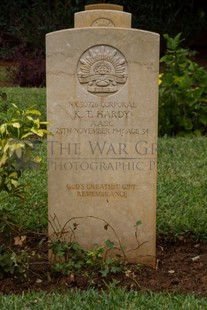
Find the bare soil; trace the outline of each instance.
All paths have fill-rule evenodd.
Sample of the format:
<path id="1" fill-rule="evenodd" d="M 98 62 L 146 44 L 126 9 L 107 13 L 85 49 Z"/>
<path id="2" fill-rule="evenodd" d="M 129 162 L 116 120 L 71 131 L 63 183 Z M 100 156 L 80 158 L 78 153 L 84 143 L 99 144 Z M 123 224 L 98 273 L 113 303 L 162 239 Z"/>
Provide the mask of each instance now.
<path id="1" fill-rule="evenodd" d="M 107 289 L 107 284 L 114 280 L 118 280 L 118 286 L 127 289 L 132 289 L 142 291 L 167 292 L 190 293 L 207 297 L 207 244 L 202 242 L 197 241 L 194 237 L 190 236 L 187 238 L 181 237 L 176 241 L 169 237 L 159 237 L 157 243 L 157 264 L 156 268 L 134 265 L 128 265 L 125 271 L 117 274 L 110 274 L 104 278 L 98 274 L 89 276 L 70 274 L 66 276 L 52 273 L 50 266 L 48 262 L 47 253 L 48 246 L 46 238 L 39 236 L 31 235 L 20 245 L 15 246 L 18 248 L 27 250 L 30 254 L 29 264 L 26 276 L 21 275 L 8 276 L 0 280 L 0 294 L 19 293 L 33 291 L 44 291 L 49 292 L 54 291 L 64 291 L 70 289 L 76 289 L 87 290 L 90 286 L 99 289 Z"/>

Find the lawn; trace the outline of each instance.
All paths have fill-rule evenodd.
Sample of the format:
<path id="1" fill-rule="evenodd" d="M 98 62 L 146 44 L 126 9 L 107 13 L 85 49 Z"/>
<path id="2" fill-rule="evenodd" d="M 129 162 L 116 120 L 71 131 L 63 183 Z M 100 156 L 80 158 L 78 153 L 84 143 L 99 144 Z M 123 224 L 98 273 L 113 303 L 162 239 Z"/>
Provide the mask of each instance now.
<path id="1" fill-rule="evenodd" d="M 0 309 L 3 310 L 46 310 L 182 310 L 201 310 L 207 308 L 207 300 L 203 298 L 199 298 L 193 295 L 163 294 L 158 293 L 154 294 L 150 292 L 144 293 L 133 291 L 126 292 L 125 290 L 121 289 L 109 288 L 108 292 L 98 292 L 92 289 L 85 291 L 77 291 L 75 292 L 69 291 L 65 294 L 51 293 L 52 294 L 38 293 L 23 294 L 15 296 L 4 296 L 0 297 Z"/>
<path id="2" fill-rule="evenodd" d="M 187 138 L 174 138 L 165 137 L 159 138 L 158 149 L 158 172 L 157 203 L 157 232 L 159 236 L 164 235 L 179 240 L 183 237 L 193 235 L 197 243 L 207 240 L 207 141 L 206 137 Z M 69 291 L 66 295 L 41 293 L 24 294 L 16 296 L 0 296 L 0 309 L 39 309 L 153 309 L 202 309 L 207 308 L 207 300 L 190 295 L 185 295 L 153 293 L 142 293 L 133 291 L 126 293 L 124 290 L 111 286 L 108 291 L 100 294 L 93 289 L 83 292 L 78 291 L 74 293 Z M 27 199 L 23 202 L 17 199 L 13 199 L 10 207 L 15 216 L 15 220 L 22 229 L 43 233 L 47 231 L 47 175 L 46 152 L 46 142 L 42 142 L 38 146 L 42 155 L 43 160 L 38 170 L 33 170 L 25 171 L 22 177 L 23 181 L 27 184 Z M 1 90 L 7 93 L 9 102 L 13 102 L 22 107 L 29 107 L 35 105 L 42 113 L 43 120 L 46 118 L 45 97 L 46 99 L 45 89 L 33 88 L 18 88 L 2 88 Z"/>

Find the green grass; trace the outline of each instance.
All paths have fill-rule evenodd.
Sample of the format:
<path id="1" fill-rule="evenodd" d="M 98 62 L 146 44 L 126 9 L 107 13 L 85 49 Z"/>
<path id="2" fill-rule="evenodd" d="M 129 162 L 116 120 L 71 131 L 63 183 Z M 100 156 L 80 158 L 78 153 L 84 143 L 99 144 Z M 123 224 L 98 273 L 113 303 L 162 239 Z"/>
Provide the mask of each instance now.
<path id="1" fill-rule="evenodd" d="M 23 227 L 30 230 L 37 231 L 47 230 L 47 223 L 48 225 L 47 216 L 47 175 L 46 152 L 46 142 L 44 142 L 38 146 L 39 153 L 43 160 L 42 161 L 37 169 L 24 171 L 23 175 L 21 178 L 22 182 L 26 185 L 26 200 L 22 201 L 18 199 L 13 199 L 11 205 L 12 211 L 15 216 L 15 219 L 18 224 Z"/>
<path id="2" fill-rule="evenodd" d="M 144 310 L 142 309 L 151 310 L 182 310 L 180 309 L 188 310 L 207 309 L 207 299 L 203 298 L 199 298 L 193 295 L 162 294 L 158 293 L 142 293 L 134 291 L 127 292 L 122 289 L 110 289 L 106 292 L 99 293 L 92 289 L 83 292 L 79 291 L 74 292 L 70 291 L 64 294 L 52 293 L 48 294 L 44 293 L 35 293 L 16 295 L 0 296 L 0 310 L 29 310 L 33 309 L 42 310 L 106 310 Z"/>
<path id="3" fill-rule="evenodd" d="M 165 138 L 159 139 L 158 152 L 158 202 L 157 221 L 158 233 L 171 233 L 176 236 L 185 233 L 193 233 L 199 238 L 207 240 L 207 155 L 207 137 L 201 137 L 199 138 Z"/>
<path id="4" fill-rule="evenodd" d="M 0 90 L 1 91 L 6 93 L 8 97 L 8 102 L 13 103 L 15 103 L 18 107 L 23 108 L 28 108 L 32 106 L 36 106 L 34 107 L 39 110 L 42 114 L 42 119 L 46 120 L 46 92 L 45 88 L 31 88 L 11 87 L 1 87 Z"/>

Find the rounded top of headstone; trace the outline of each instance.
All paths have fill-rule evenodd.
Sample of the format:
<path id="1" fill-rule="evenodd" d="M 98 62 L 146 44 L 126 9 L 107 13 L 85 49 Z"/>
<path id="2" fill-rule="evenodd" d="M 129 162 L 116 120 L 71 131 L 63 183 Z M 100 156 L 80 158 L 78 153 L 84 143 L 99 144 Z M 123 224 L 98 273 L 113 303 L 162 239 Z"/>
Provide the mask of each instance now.
<path id="1" fill-rule="evenodd" d="M 123 6 L 119 5 L 111 4 L 106 4 L 102 3 L 100 4 L 95 4 L 87 5 L 85 6 L 85 10 L 112 10 L 123 11 Z"/>
<path id="2" fill-rule="evenodd" d="M 75 28 L 94 27 L 112 27 L 131 28 L 131 14 L 126 12 L 123 12 L 123 6 L 111 4 L 106 4 L 102 3 L 100 4 L 94 4 L 85 6 L 85 11 L 75 13 Z"/>

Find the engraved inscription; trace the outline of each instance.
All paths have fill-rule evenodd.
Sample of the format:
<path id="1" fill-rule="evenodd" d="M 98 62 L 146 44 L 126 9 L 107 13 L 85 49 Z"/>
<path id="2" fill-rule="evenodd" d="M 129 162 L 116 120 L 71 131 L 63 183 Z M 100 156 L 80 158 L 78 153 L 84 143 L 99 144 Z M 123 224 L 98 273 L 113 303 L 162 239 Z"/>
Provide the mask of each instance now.
<path id="1" fill-rule="evenodd" d="M 55 156 L 82 155 L 86 152 L 88 154 L 93 156 L 93 158 L 99 158 L 100 160 L 100 155 L 107 156 L 112 154 L 114 159 L 116 159 L 114 155 L 130 155 L 130 159 L 135 156 L 139 155 L 139 157 L 155 155 L 157 152 L 157 147 L 156 143 L 151 143 L 146 140 L 138 140 L 134 142 L 134 146 L 132 143 L 118 142 L 114 143 L 107 141 L 97 141 L 89 140 L 84 143 L 76 142 L 66 142 L 52 141 L 48 141 L 48 151 L 51 156 Z M 125 156 L 121 159 L 128 159 Z"/>
<path id="2" fill-rule="evenodd" d="M 114 134 L 122 136 L 125 135 L 148 135 L 149 131 L 149 129 L 141 128 L 110 128 L 113 127 L 113 123 L 110 121 L 100 122 L 102 121 L 97 122 L 93 121 L 91 125 L 91 127 L 85 128 L 87 127 L 81 128 L 76 128 L 78 127 L 72 128 L 62 128 L 60 127 L 55 129 L 55 133 L 59 135 L 81 134 L 81 135 L 85 134 L 96 135 L 109 135 Z"/>
<path id="3" fill-rule="evenodd" d="M 104 141 L 94 141 L 90 140 L 85 143 L 73 142 L 73 143 L 53 141 L 48 141 L 49 146 L 48 151 L 50 158 L 48 158 L 48 170 L 71 171 L 100 171 L 98 172 L 115 171 L 123 172 L 132 171 L 146 171 L 150 172 L 155 170 L 157 161 L 156 159 L 157 147 L 156 143 L 151 143 L 146 140 L 138 140 L 133 144 L 125 142 L 119 142 L 115 143 Z"/>
<path id="4" fill-rule="evenodd" d="M 109 108 L 118 109 L 122 108 L 127 109 L 134 109 L 136 108 L 136 104 L 135 102 L 125 101 L 112 101 L 106 102 L 108 101 L 101 102 L 89 101 L 91 102 L 83 101 L 69 101 L 67 102 L 69 106 L 69 107 L 78 108 L 82 108 L 80 109 L 86 108 L 90 109 L 103 108 Z"/>
<path id="5" fill-rule="evenodd" d="M 100 18 L 96 19 L 96 20 L 92 22 L 91 26 L 94 27 L 115 27 L 114 23 L 110 20 L 106 18 Z"/>
<path id="6" fill-rule="evenodd" d="M 98 96 L 107 96 L 111 94 L 116 93 L 126 82 L 128 74 L 127 73 L 127 65 L 125 57 L 116 49 L 110 46 L 106 45 L 100 45 L 92 47 L 83 53 L 78 63 L 77 73 L 78 79 L 80 83 L 88 92 Z"/>
<path id="7" fill-rule="evenodd" d="M 136 190 L 137 186 L 136 184 L 103 184 L 89 183 L 85 184 L 79 183 L 81 184 L 67 184 L 66 187 L 67 191 L 74 192 L 75 192 L 78 197 L 88 197 L 92 198 L 96 197 L 111 198 L 127 198 L 130 193 Z"/>
<path id="8" fill-rule="evenodd" d="M 48 163 L 48 170 L 67 172 L 65 171 L 77 171 L 81 172 L 93 171 L 91 172 L 97 171 L 101 173 L 111 172 L 115 171 L 120 172 L 142 172 L 147 171 L 148 173 L 156 169 L 157 162 L 156 159 L 152 159 L 148 160 L 148 159 L 137 160 L 129 159 L 124 160 L 119 158 L 119 161 L 114 161 L 114 159 L 104 160 L 101 161 L 88 159 L 86 160 L 71 160 L 53 159 L 49 158 Z"/>

